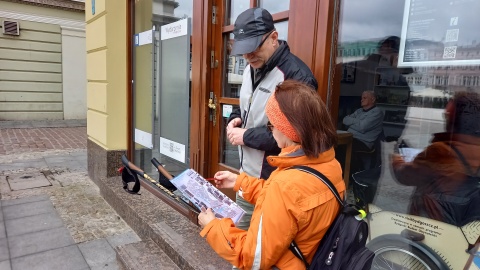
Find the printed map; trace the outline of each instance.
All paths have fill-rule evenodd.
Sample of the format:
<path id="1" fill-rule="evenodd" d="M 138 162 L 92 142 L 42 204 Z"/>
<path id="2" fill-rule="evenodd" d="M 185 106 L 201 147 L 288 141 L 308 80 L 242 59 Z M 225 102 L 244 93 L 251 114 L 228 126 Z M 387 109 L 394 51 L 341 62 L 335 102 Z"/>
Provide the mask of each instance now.
<path id="1" fill-rule="evenodd" d="M 188 169 L 183 172 L 171 180 L 171 183 L 176 186 L 178 190 L 182 192 L 184 196 L 190 200 L 197 208 L 201 209 L 202 207 L 206 209 L 211 208 L 217 218 L 231 218 L 235 224 L 237 223 L 245 213 L 240 207 L 227 196 L 220 191 L 195 171 L 191 169 Z"/>

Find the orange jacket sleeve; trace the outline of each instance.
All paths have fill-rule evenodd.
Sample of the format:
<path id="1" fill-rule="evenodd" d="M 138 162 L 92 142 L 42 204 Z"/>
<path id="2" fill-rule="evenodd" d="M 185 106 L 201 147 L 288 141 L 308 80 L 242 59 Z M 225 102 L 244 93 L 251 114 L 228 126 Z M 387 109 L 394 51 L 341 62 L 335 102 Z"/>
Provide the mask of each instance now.
<path id="1" fill-rule="evenodd" d="M 231 219 L 218 219 L 211 222 L 201 231 L 201 236 L 206 238 L 211 247 L 222 257 L 234 265 L 241 268 L 248 269 L 254 268 L 258 269 L 270 269 L 286 252 L 289 245 L 297 233 L 296 216 L 300 213 L 285 206 L 288 205 L 294 205 L 295 198 L 295 191 L 292 197 L 288 196 L 289 193 L 284 190 L 287 187 L 282 187 L 277 183 L 270 183 L 269 190 L 262 202 L 256 202 L 262 204 L 262 212 L 252 218 L 250 228 L 248 232 L 235 227 Z"/>
<path id="2" fill-rule="evenodd" d="M 241 173 L 237 178 L 236 183 L 234 187 L 234 191 L 239 191 L 240 196 L 244 198 L 247 201 L 252 204 L 256 204 L 256 201 L 265 183 L 265 180 L 247 175 L 246 173 Z"/>

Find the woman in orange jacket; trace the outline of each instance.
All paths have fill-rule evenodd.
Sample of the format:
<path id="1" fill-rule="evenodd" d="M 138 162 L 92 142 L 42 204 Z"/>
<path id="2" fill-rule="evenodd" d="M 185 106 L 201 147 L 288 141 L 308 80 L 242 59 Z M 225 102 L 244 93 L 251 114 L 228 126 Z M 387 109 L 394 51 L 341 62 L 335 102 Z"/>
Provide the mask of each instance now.
<path id="1" fill-rule="evenodd" d="M 456 93 L 453 99 L 448 102 L 446 109 L 446 131 L 434 134 L 431 144 L 418 154 L 412 162 L 405 162 L 402 156 L 396 154 L 392 155 L 392 166 L 395 177 L 401 184 L 416 187 L 415 191 L 412 196 L 409 208 L 409 214 L 422 216 L 441 221 L 461 227 L 471 221 L 480 219 L 480 210 L 477 203 L 479 199 L 478 180 L 469 177 L 480 177 L 480 94 L 472 91 L 461 91 Z M 465 190 L 477 191 L 470 197 L 465 197 Z"/>
<path id="2" fill-rule="evenodd" d="M 289 168 L 296 165 L 304 165 L 309 166 L 323 173 L 336 187 L 339 193 L 343 196 L 345 188 L 340 164 L 335 159 L 334 147 L 336 140 L 336 131 L 326 107 L 317 93 L 307 85 L 292 81 L 286 81 L 277 86 L 276 91 L 267 102 L 266 113 L 270 122 L 269 126 L 278 145 L 282 150 L 278 156 L 270 156 L 267 161 L 277 168 L 267 180 L 252 177 L 243 173 L 239 175 L 226 171 L 220 171 L 215 174 L 215 182 L 218 188 L 233 188 L 246 200 L 255 205 L 250 227 L 247 231 L 237 228 L 231 219 L 217 219 L 209 208 L 199 215 L 199 224 L 203 229 L 200 234 L 220 256 L 241 269 L 305 269 L 304 263 L 289 250 L 290 244 L 294 239 L 310 264 L 322 238 L 337 215 L 340 206 L 330 190 L 316 177 L 304 172 Z"/>

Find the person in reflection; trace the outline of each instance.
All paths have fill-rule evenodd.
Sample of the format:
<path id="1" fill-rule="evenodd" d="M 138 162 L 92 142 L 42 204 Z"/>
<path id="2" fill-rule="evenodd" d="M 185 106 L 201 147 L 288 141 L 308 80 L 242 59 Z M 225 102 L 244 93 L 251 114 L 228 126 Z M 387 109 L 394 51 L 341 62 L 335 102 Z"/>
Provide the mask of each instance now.
<path id="1" fill-rule="evenodd" d="M 480 196 L 479 192 L 480 168 L 480 95 L 474 92 L 458 92 L 446 107 L 446 132 L 434 134 L 432 142 L 424 151 L 418 154 L 412 162 L 405 162 L 401 155 L 395 153 L 392 157 L 392 167 L 397 181 L 405 185 L 417 187 L 410 202 L 409 213 L 415 215 L 423 216 L 460 226 L 474 220 L 480 219 Z"/>
<path id="2" fill-rule="evenodd" d="M 307 83 L 315 89 L 317 88 L 317 82 L 309 68 L 297 57 L 290 52 L 287 42 L 278 39 L 278 34 L 275 29 L 271 14 L 267 10 L 260 8 L 251 8 L 240 14 L 234 23 L 234 42 L 231 55 L 242 55 L 248 63 L 244 71 L 240 93 L 240 105 L 238 109 L 233 111 L 227 120 L 226 135 L 230 143 L 239 147 L 240 165 L 240 171 L 259 178 L 267 179 L 274 168 L 265 160 L 268 155 L 276 154 L 280 151 L 270 131 L 266 129 L 267 119 L 265 112 L 265 106 L 268 99 L 275 90 L 275 86 L 284 80 L 291 79 Z M 247 230 L 249 225 L 253 206 L 245 201 L 239 193 L 235 201 L 245 210 L 246 214 L 237 226 Z"/>
<path id="3" fill-rule="evenodd" d="M 243 172 L 238 175 L 227 171 L 220 171 L 215 174 L 215 182 L 218 188 L 231 188 L 242 193 L 244 198 L 255 206 L 249 230 L 237 228 L 230 218 L 217 219 L 210 209 L 204 210 L 198 215 L 199 224 L 203 229 L 200 233 L 220 256 L 241 269 L 277 269 L 305 269 L 304 263 L 289 250 L 290 243 L 295 240 L 310 264 L 321 239 L 337 215 L 340 205 L 326 185 L 314 176 L 291 167 L 297 165 L 306 165 L 323 173 L 336 187 L 342 197 L 345 189 L 340 163 L 335 159 L 334 146 L 336 142 L 336 130 L 326 107 L 318 94 L 305 84 L 289 80 L 278 85 L 266 104 L 266 112 L 274 138 L 281 151 L 279 155 L 269 156 L 267 160 L 271 166 L 277 167 L 266 181 L 256 176 Z"/>
<path id="4" fill-rule="evenodd" d="M 376 141 L 383 133 L 383 122 L 384 114 L 382 110 L 376 106 L 376 97 L 374 91 L 363 91 L 361 98 L 361 108 L 357 110 L 350 115 L 345 116 L 342 123 L 348 128 L 347 131 L 353 134 L 352 151 L 353 155 L 352 172 L 358 171 L 362 169 L 361 160 L 357 159 L 355 153 L 360 152 L 368 152 L 372 151 Z"/>

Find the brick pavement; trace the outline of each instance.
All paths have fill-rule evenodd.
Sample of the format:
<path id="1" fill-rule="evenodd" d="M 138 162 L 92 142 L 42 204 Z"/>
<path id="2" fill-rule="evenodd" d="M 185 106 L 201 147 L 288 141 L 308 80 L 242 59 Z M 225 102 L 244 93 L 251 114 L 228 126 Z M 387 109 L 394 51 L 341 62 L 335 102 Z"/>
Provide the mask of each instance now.
<path id="1" fill-rule="evenodd" d="M 42 127 L 40 128 L 8 128 L 0 129 L 0 155 L 7 155 L 16 153 L 20 153 L 36 151 L 43 151 L 53 149 L 86 149 L 87 140 L 86 127 L 70 127 L 58 128 Z"/>

